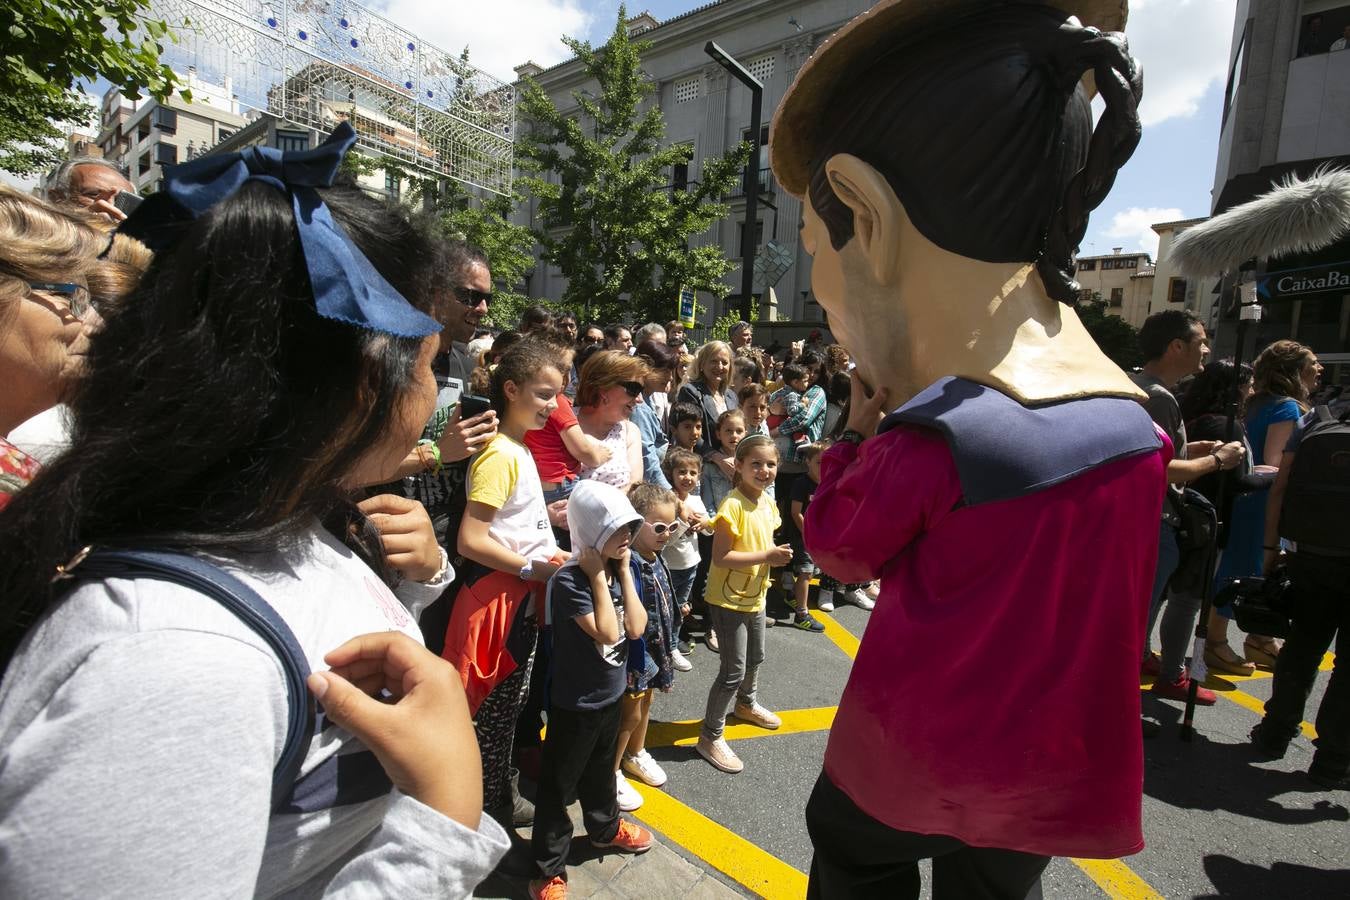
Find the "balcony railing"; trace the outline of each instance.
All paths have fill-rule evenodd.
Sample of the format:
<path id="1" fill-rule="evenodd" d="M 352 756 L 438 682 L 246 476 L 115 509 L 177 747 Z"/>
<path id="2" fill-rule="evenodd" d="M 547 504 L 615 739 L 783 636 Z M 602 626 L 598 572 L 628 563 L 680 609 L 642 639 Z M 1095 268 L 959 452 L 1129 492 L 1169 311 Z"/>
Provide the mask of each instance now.
<path id="1" fill-rule="evenodd" d="M 776 185 L 770 168 L 763 168 L 758 171 L 759 194 L 773 196 L 776 191 Z M 746 196 L 746 179 L 744 174 L 728 195 L 728 199 L 740 199 Z"/>

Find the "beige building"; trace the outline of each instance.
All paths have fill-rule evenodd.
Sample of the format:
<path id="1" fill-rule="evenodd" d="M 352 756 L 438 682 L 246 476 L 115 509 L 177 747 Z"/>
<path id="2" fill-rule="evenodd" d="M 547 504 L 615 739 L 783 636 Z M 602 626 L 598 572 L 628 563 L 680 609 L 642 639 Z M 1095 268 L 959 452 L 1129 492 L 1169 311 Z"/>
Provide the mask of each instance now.
<path id="1" fill-rule="evenodd" d="M 1207 221 L 1207 216 L 1185 220 L 1155 224 L 1151 227 L 1159 236 L 1158 258 L 1149 309 L 1150 312 L 1182 308 L 1192 311 L 1204 321 L 1207 329 L 1213 331 L 1217 323 L 1214 317 L 1217 295 L 1213 292 L 1219 280 L 1215 277 L 1188 279 L 1176 272 L 1169 259 L 1171 246 L 1176 237 L 1188 228 Z"/>
<path id="2" fill-rule="evenodd" d="M 132 101 L 124 96 L 119 88 L 113 87 L 104 96 L 100 116 L 100 130 L 97 140 L 105 157 L 121 164 L 138 191 L 153 189 L 161 177 L 163 166 L 189 160 L 211 148 L 248 123 L 227 81 L 223 88 L 198 79 L 191 68 L 183 82 L 194 98 L 190 103 L 175 95 L 163 103 L 147 98 Z"/>
<path id="3" fill-rule="evenodd" d="M 1119 316 L 1137 329 L 1148 316 L 1154 281 L 1154 269 L 1150 255 L 1142 251 L 1125 253 L 1122 248 L 1114 248 L 1112 254 L 1100 256 L 1079 256 L 1076 277 L 1080 285 L 1080 295 L 1083 300 L 1101 299 L 1107 303 L 1107 313 Z"/>

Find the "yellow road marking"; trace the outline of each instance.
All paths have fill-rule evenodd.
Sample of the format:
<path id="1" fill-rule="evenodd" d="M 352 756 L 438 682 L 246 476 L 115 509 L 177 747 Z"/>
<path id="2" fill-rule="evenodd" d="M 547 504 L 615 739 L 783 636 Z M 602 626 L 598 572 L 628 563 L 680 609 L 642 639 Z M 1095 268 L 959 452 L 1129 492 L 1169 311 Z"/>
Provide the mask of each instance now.
<path id="1" fill-rule="evenodd" d="M 1113 900 L 1163 900 L 1162 896 L 1119 860 L 1083 859 L 1073 858 L 1072 861 Z"/>
<path id="2" fill-rule="evenodd" d="M 821 707 L 795 710 L 779 711 L 783 724 L 778 730 L 769 730 L 742 722 L 732 717 L 727 720 L 723 735 L 728 740 L 752 739 L 778 735 L 829 730 L 838 707 Z M 648 748 L 670 746 L 694 746 L 697 742 L 702 719 L 671 722 L 650 721 L 646 742 Z"/>
<path id="3" fill-rule="evenodd" d="M 1231 683 L 1230 679 L 1240 679 L 1251 680 L 1251 676 L 1233 676 L 1225 675 L 1220 678 L 1212 677 L 1205 682 L 1205 686 L 1214 691 L 1216 695 L 1259 715 L 1264 716 L 1264 701 L 1239 689 Z M 1311 723 L 1305 721 L 1300 723 L 1301 732 L 1310 739 L 1315 739 L 1316 731 Z M 1140 687 L 1141 691 L 1149 690 L 1153 682 L 1152 678 L 1141 681 Z"/>
<path id="4" fill-rule="evenodd" d="M 860 640 L 845 628 L 830 615 L 824 612 L 817 611 L 812 613 L 825 628 L 824 635 L 851 659 L 855 659 L 860 645 Z"/>
<path id="5" fill-rule="evenodd" d="M 629 780 L 644 798 L 643 806 L 633 814 L 702 860 L 766 900 L 800 900 L 806 893 L 807 875 L 661 790 Z"/>

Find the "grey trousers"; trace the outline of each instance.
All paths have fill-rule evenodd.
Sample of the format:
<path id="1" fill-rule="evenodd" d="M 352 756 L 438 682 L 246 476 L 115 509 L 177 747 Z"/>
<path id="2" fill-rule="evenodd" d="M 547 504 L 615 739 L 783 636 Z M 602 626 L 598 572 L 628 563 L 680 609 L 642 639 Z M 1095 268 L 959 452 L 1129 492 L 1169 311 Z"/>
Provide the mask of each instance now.
<path id="1" fill-rule="evenodd" d="M 722 737 L 726 717 L 731 708 L 733 697 L 740 703 L 750 705 L 755 704 L 758 670 L 764 659 L 765 614 L 763 610 L 753 613 L 736 612 L 710 603 L 708 609 L 711 625 L 716 634 L 719 645 L 720 667 L 710 690 L 701 733 L 712 741 Z"/>

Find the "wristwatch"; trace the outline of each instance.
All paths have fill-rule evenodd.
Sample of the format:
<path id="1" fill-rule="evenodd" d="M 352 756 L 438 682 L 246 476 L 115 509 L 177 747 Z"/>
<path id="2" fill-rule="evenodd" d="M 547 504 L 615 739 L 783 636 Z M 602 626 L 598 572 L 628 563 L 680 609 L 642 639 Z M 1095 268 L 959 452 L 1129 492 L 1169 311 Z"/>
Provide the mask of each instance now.
<path id="1" fill-rule="evenodd" d="M 524 581 L 530 581 L 532 575 L 533 563 L 527 559 L 527 561 L 521 569 L 519 575 L 520 579 Z"/>
<path id="2" fill-rule="evenodd" d="M 852 429 L 845 429 L 839 436 L 838 440 L 841 442 L 850 443 L 856 446 L 861 444 L 866 440 L 866 436 L 859 432 Z"/>

